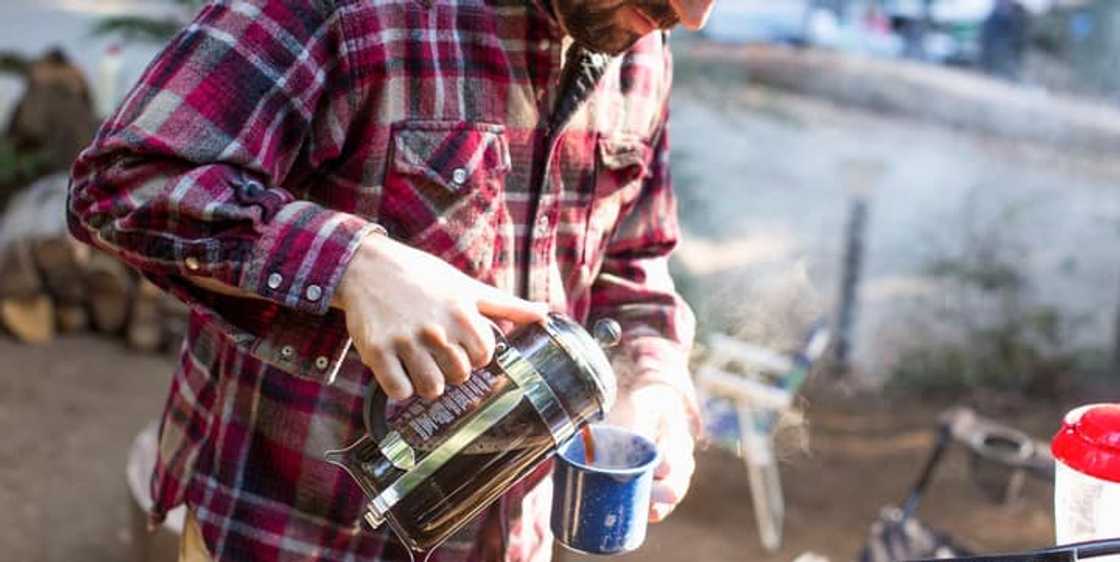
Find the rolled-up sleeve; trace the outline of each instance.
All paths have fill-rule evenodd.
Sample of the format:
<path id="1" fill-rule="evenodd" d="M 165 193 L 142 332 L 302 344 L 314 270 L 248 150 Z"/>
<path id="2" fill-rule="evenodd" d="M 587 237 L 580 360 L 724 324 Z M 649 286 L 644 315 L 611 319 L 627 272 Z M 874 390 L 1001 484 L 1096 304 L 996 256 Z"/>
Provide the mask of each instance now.
<path id="1" fill-rule="evenodd" d="M 287 185 L 299 185 L 302 178 L 292 178 L 295 161 L 326 162 L 339 154 L 353 110 L 343 28 L 331 3 L 255 0 L 211 2 L 153 61 L 121 107 L 103 126 L 92 145 L 80 156 L 74 167 L 68 210 L 70 230 L 79 239 L 113 253 L 163 287 L 195 305 L 206 306 L 205 294 L 185 277 L 208 277 L 288 308 L 314 315 L 325 315 L 339 279 L 362 237 L 373 228 L 368 220 L 296 197 Z"/>

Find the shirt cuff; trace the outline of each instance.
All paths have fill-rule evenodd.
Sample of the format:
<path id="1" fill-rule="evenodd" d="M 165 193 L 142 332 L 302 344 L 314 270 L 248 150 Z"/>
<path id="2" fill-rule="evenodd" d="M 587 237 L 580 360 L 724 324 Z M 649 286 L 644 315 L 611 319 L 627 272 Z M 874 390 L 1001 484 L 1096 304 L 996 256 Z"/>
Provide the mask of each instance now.
<path id="1" fill-rule="evenodd" d="M 352 214 L 331 210 L 307 201 L 293 201 L 281 208 L 266 226 L 265 230 L 253 248 L 238 285 L 242 289 L 301 312 L 319 315 L 326 314 L 343 273 L 364 237 L 370 233 L 381 230 L 376 224 Z"/>

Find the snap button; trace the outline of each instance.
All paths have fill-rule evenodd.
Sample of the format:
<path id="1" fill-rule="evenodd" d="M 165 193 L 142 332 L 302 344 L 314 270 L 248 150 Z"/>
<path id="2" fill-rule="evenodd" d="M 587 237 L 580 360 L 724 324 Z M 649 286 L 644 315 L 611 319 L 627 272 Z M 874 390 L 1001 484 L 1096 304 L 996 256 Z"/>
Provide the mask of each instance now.
<path id="1" fill-rule="evenodd" d="M 198 271 L 201 267 L 200 263 L 197 258 L 192 256 L 188 257 L 184 260 L 186 268 L 191 271 Z"/>
<path id="2" fill-rule="evenodd" d="M 452 179 L 453 183 L 458 184 L 462 184 L 466 182 L 468 176 L 467 171 L 463 168 L 455 168 L 452 173 Z"/>
<path id="3" fill-rule="evenodd" d="M 267 279 L 267 285 L 269 288 L 274 290 L 279 289 L 283 281 L 283 277 L 278 273 L 271 273 Z"/>
<path id="4" fill-rule="evenodd" d="M 319 370 L 325 370 L 329 367 L 330 362 L 328 358 L 324 356 L 320 356 L 315 359 L 315 367 Z"/>
<path id="5" fill-rule="evenodd" d="M 280 353 L 281 357 L 286 359 L 290 359 L 294 355 L 295 351 L 293 347 L 289 345 L 286 345 L 281 348 Z"/>
<path id="6" fill-rule="evenodd" d="M 546 51 L 550 48 L 550 44 L 549 40 L 545 39 L 543 39 L 539 42 L 538 47 L 540 51 Z"/>
<path id="7" fill-rule="evenodd" d="M 549 234 L 550 225 L 550 221 L 547 215 L 542 215 L 537 222 L 536 230 L 535 234 L 539 237 L 545 236 Z"/>
<path id="8" fill-rule="evenodd" d="M 317 301 L 321 298 L 322 294 L 322 290 L 320 286 L 312 284 L 308 286 L 306 290 L 305 295 L 308 300 L 313 302 Z"/>

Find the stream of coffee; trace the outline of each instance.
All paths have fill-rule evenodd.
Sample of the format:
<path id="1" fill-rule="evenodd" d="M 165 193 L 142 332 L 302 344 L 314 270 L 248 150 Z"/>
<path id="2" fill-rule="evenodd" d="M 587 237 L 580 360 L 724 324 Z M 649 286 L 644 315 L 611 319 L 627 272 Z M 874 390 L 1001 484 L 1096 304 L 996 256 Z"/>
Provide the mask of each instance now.
<path id="1" fill-rule="evenodd" d="M 587 465 L 593 465 L 595 461 L 595 446 L 590 425 L 585 425 L 581 431 L 585 454 L 585 461 Z"/>

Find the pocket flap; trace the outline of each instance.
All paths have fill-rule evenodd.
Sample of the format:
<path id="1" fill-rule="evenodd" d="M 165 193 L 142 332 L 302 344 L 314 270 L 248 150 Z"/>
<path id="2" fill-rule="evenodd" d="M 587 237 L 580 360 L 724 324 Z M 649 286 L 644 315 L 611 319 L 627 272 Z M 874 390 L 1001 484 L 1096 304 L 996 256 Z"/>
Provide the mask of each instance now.
<path id="1" fill-rule="evenodd" d="M 399 124 L 394 131 L 394 151 L 392 165 L 400 173 L 420 175 L 452 192 L 459 192 L 469 185 L 493 175 L 507 172 L 511 167 L 509 150 L 502 126 L 496 124 L 436 121 L 413 121 Z"/>
<path id="2" fill-rule="evenodd" d="M 600 161 L 605 168 L 611 170 L 623 170 L 630 167 L 636 167 L 639 173 L 644 174 L 651 150 L 645 142 L 635 137 L 601 137 L 598 144 Z"/>

